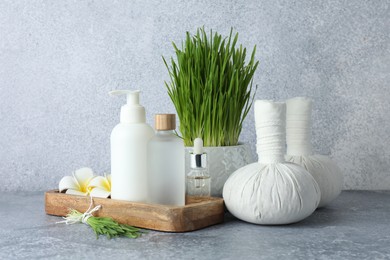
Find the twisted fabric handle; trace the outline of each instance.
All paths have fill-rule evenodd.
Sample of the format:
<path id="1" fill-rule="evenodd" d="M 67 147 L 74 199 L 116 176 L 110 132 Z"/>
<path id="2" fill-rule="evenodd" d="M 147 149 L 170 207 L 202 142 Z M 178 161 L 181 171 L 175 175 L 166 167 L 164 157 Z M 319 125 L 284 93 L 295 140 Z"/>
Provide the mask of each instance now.
<path id="1" fill-rule="evenodd" d="M 296 156 L 307 155 L 312 155 L 311 132 L 311 123 L 312 101 L 311 99 L 303 97 L 296 97 L 286 101 L 287 112 L 286 110 L 286 129 L 287 151 L 288 155 Z"/>
<path id="2" fill-rule="evenodd" d="M 257 140 L 257 152 L 259 159 L 259 163 L 265 164 L 276 163 L 281 163 L 285 162 L 284 156 L 285 154 L 285 144 L 286 146 L 285 137 L 286 133 L 285 129 L 286 111 L 286 105 L 282 102 L 275 102 L 267 100 L 257 100 L 255 103 L 255 120 Z"/>

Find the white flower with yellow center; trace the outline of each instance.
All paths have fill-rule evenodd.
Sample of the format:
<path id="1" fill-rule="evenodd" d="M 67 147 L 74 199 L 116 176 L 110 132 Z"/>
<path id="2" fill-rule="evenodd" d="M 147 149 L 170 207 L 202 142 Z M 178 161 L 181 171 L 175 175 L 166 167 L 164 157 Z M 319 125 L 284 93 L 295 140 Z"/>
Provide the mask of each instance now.
<path id="1" fill-rule="evenodd" d="M 73 172 L 72 176 L 66 176 L 62 178 L 59 184 L 59 189 L 60 193 L 65 191 L 66 194 L 77 195 L 81 195 L 85 196 L 89 194 L 88 186 L 90 182 L 94 177 L 94 175 L 92 169 L 86 167 L 77 170 Z"/>
<path id="2" fill-rule="evenodd" d="M 110 196 L 111 192 L 111 175 L 109 174 L 110 175 L 101 176 L 97 176 L 90 181 L 88 186 L 88 190 L 91 196 L 94 197 L 107 198 Z"/>

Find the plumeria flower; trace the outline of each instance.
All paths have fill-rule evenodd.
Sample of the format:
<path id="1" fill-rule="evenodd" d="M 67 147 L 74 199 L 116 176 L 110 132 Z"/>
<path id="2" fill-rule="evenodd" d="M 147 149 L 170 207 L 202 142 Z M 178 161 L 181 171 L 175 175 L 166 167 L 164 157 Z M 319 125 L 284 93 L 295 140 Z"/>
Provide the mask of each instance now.
<path id="1" fill-rule="evenodd" d="M 97 176 L 92 179 L 89 183 L 88 188 L 89 194 L 93 197 L 108 198 L 111 194 L 111 174 L 107 175 L 103 176 Z"/>
<path id="2" fill-rule="evenodd" d="M 66 194 L 78 195 L 82 195 L 85 196 L 89 194 L 88 186 L 91 180 L 93 179 L 94 175 L 92 169 L 85 167 L 74 171 L 72 175 L 73 176 L 66 176 L 62 178 L 59 184 L 59 190 L 60 192 L 64 192 L 64 190 Z"/>

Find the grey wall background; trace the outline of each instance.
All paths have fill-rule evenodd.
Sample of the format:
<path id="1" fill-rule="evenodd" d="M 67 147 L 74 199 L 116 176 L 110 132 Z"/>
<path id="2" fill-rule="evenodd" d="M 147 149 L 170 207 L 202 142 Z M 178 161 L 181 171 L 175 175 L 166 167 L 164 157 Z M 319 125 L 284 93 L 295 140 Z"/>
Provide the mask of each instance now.
<path id="1" fill-rule="evenodd" d="M 108 90 L 123 88 L 137 88 L 142 90 L 142 102 L 146 107 L 149 124 L 155 112 L 175 112 L 163 85 L 168 76 L 160 55 L 173 55 L 171 40 L 180 43 L 187 31 L 193 32 L 201 25 L 227 35 L 232 25 L 240 34 L 240 43 L 249 48 L 257 44 L 257 58 L 261 61 L 253 82 L 259 86 L 256 98 L 281 100 L 296 96 L 311 96 L 315 101 L 313 135 L 313 143 L 317 152 L 331 155 L 345 172 L 344 189 L 390 189 L 390 38 L 389 0 L 361 1 L 280 1 L 270 0 L 254 1 L 158 1 L 2 1 L 0 8 L 0 190 L 44 190 L 56 187 L 61 177 L 82 166 L 89 166 L 99 173 L 110 170 L 109 139 L 110 131 L 119 120 L 119 110 L 124 100 L 108 97 Z M 252 144 L 254 150 L 255 137 L 253 110 L 245 122 L 241 140 Z"/>

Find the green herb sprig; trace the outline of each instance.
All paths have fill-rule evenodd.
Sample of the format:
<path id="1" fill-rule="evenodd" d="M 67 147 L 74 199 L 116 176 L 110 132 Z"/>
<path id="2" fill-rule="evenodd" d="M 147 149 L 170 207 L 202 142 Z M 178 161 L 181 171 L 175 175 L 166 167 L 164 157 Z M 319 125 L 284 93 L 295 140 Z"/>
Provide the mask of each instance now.
<path id="1" fill-rule="evenodd" d="M 93 229 L 95 233 L 97 238 L 99 238 L 99 235 L 105 235 L 109 239 L 116 237 L 121 237 L 136 238 L 140 237 L 144 233 L 146 233 L 146 231 L 129 225 L 121 224 L 108 217 L 98 217 L 90 216 L 85 222 Z M 83 217 L 83 213 L 73 209 L 71 209 L 69 213 L 65 218 L 73 222 L 75 222 L 71 220 L 80 220 L 79 223 Z"/>
<path id="2" fill-rule="evenodd" d="M 163 56 L 163 60 L 168 70 L 170 77 L 170 82 L 165 82 L 168 92 L 177 112 L 180 122 L 180 131 L 186 146 L 192 146 L 194 138 L 201 137 L 205 146 L 228 146 L 237 145 L 243 122 L 253 103 L 254 93 L 252 93 L 253 76 L 259 62 L 255 60 L 256 45 L 252 52 L 248 63 L 246 63 L 246 49 L 241 46 L 237 47 L 238 33 L 233 37 L 232 29 L 228 38 L 224 38 L 220 35 L 211 31 L 208 37 L 203 27 L 199 28 L 194 36 L 187 32 L 185 41 L 180 49 L 173 43 L 177 60 L 170 58 L 170 66 Z"/>

